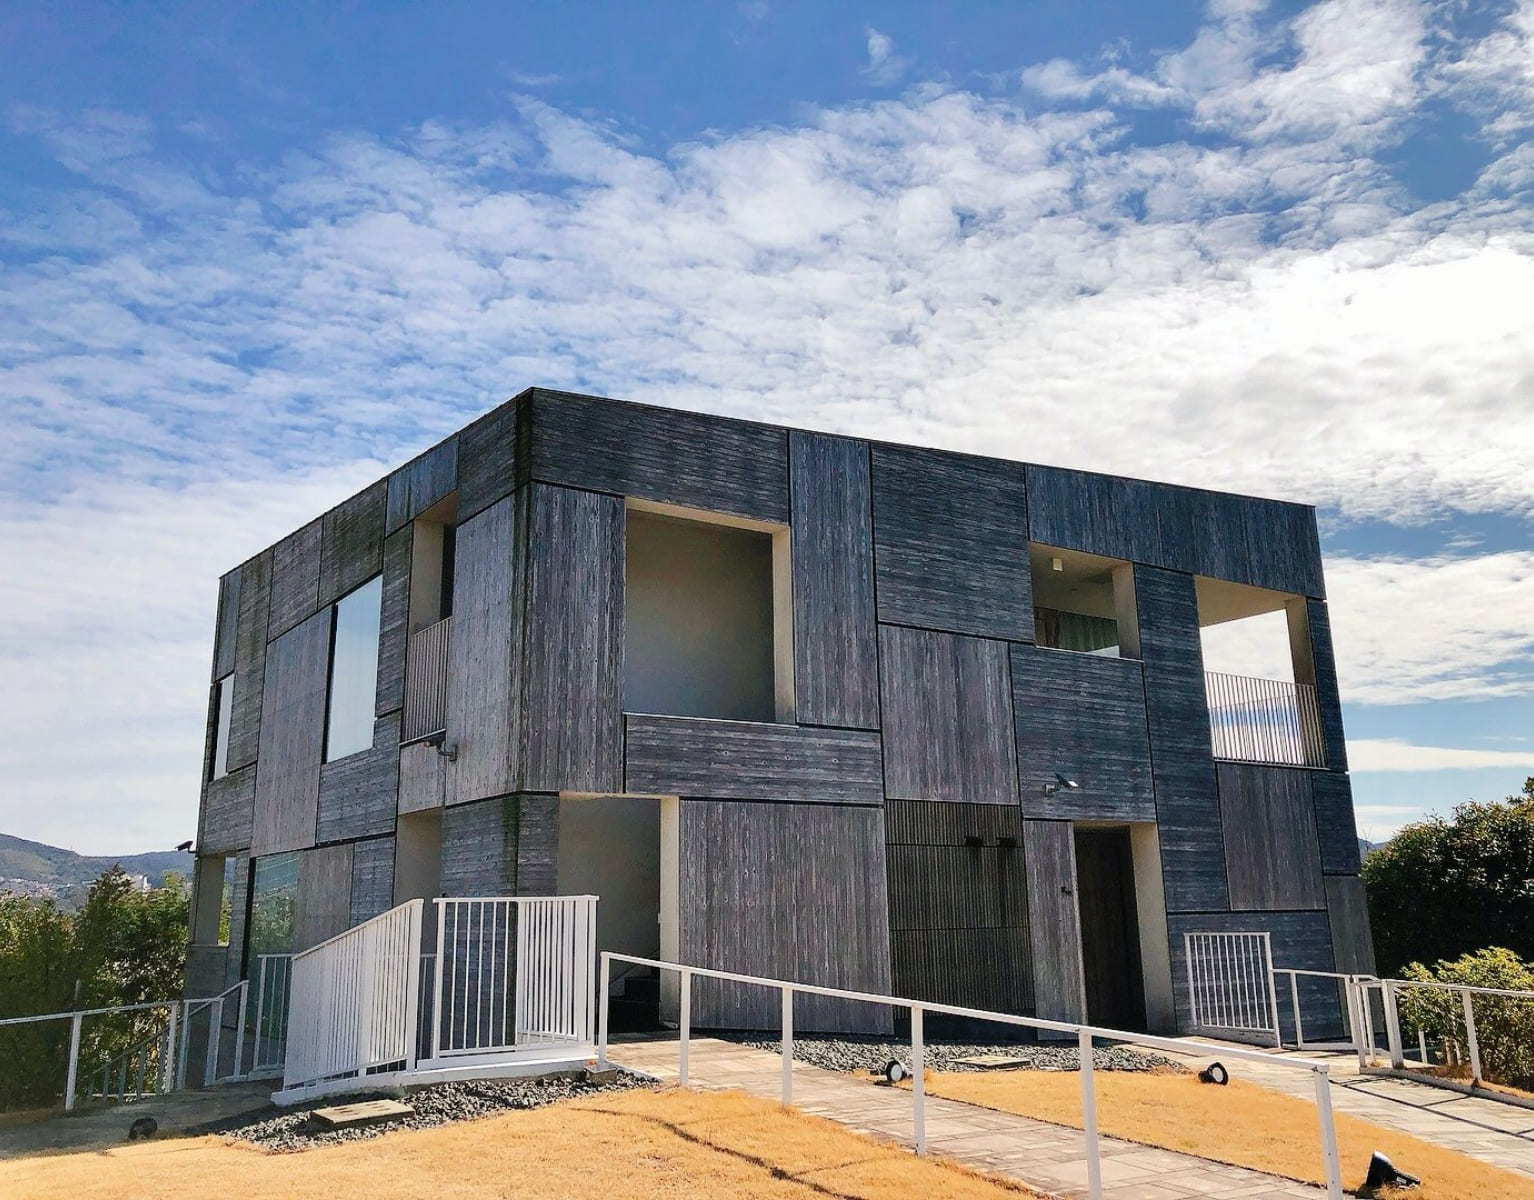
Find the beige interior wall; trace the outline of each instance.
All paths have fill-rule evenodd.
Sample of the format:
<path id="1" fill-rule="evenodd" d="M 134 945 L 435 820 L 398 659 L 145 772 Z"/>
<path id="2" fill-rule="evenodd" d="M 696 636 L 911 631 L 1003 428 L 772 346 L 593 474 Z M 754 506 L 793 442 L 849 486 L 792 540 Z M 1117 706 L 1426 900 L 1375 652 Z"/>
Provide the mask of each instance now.
<path id="1" fill-rule="evenodd" d="M 1175 1033 L 1175 1014 L 1165 902 L 1157 826 L 1153 822 L 1137 822 L 1129 825 L 1139 928 L 1139 936 L 1147 1029 L 1154 1033 Z"/>
<path id="2" fill-rule="evenodd" d="M 564 895 L 592 894 L 599 896 L 597 949 L 654 958 L 661 952 L 661 800 L 649 797 L 612 796 L 560 797 L 557 873 L 557 894 Z"/>

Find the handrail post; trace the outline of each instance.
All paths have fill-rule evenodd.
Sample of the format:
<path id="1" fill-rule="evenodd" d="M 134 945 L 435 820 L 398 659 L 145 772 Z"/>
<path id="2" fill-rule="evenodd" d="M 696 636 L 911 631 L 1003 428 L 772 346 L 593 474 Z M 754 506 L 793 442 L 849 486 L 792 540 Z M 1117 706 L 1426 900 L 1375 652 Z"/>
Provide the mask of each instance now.
<path id="1" fill-rule="evenodd" d="M 910 1017 L 911 1035 L 913 1110 L 913 1137 L 915 1153 L 920 1156 L 926 1153 L 925 1109 L 924 1102 L 924 1046 L 923 1013 L 921 1006 L 912 1004 Z"/>
<path id="2" fill-rule="evenodd" d="M 1305 1050 L 1301 1012 L 1296 972 L 1292 970 L 1288 972 L 1290 987 L 1291 1002 L 1295 1027 L 1296 1039 L 1296 1045 L 1299 1050 Z"/>
<path id="3" fill-rule="evenodd" d="M 76 1011 L 71 1017 L 70 1046 L 64 1102 L 64 1112 L 72 1112 L 74 1108 L 83 1015 Z"/>
<path id="4" fill-rule="evenodd" d="M 1471 1061 L 1472 1079 L 1473 1084 L 1480 1084 L 1482 1080 L 1482 1068 L 1477 1035 L 1474 1021 L 1472 993 L 1468 989 L 1460 988 L 1467 1031 L 1468 1047 Z"/>
<path id="5" fill-rule="evenodd" d="M 784 1106 L 790 1105 L 792 1100 L 792 1064 L 794 1049 L 794 1036 L 793 1017 L 794 995 L 792 987 L 784 986 L 781 991 L 781 1101 Z"/>
<path id="6" fill-rule="evenodd" d="M 1382 985 L 1382 998 L 1391 1066 L 1397 1070 L 1403 1069 L 1405 1064 L 1399 1017 L 1397 991 L 1393 980 L 1385 980 Z"/>
<path id="7" fill-rule="evenodd" d="M 233 1065 L 233 1078 L 240 1078 L 244 1071 L 244 1047 L 246 1035 L 246 1023 L 248 1011 L 248 1001 L 249 979 L 242 979 L 239 984 L 239 1002 L 237 1010 L 237 1026 L 235 1050 Z"/>
<path id="8" fill-rule="evenodd" d="M 598 1070 L 608 1070 L 607 1050 L 608 1044 L 611 971 L 611 959 L 609 951 L 601 951 L 600 956 L 600 981 L 597 1059 Z"/>
<path id="9" fill-rule="evenodd" d="M 1330 1094 L 1329 1069 L 1324 1063 L 1314 1070 L 1314 1085 L 1327 1194 L 1329 1200 L 1342 1200 L 1343 1194 L 1341 1175 Z"/>
<path id="10" fill-rule="evenodd" d="M 1273 957 L 1271 945 L 1271 935 L 1264 931 L 1262 939 L 1267 970 L 1267 988 L 1276 1047 L 1282 1050 L 1283 1042 L 1276 991 L 1276 984 L 1273 966 Z"/>
<path id="11" fill-rule="evenodd" d="M 176 1057 L 176 1072 L 174 1090 L 185 1089 L 188 1071 L 190 1047 L 192 1032 L 191 1018 L 192 1012 L 191 1001 L 183 1000 L 180 1007 L 179 1023 L 182 1034 Z"/>
<path id="12" fill-rule="evenodd" d="M 1101 1200 L 1102 1190 L 1100 1151 L 1097 1124 L 1092 1036 L 1084 1027 L 1078 1034 L 1078 1052 L 1080 1067 L 1082 1113 L 1088 1185 L 1089 1200 Z"/>
<path id="13" fill-rule="evenodd" d="M 432 1016 L 432 1060 L 440 1059 L 441 1034 L 444 1014 L 442 992 L 446 906 L 440 897 L 434 900 L 437 918 L 435 950 Z M 523 921 L 518 913 L 519 946 L 522 935 Z M 522 987 L 520 977 L 516 986 Z M 457 930 L 455 920 L 455 939 Z"/>
<path id="14" fill-rule="evenodd" d="M 679 1053 L 679 1084 L 685 1087 L 688 1083 L 689 1071 L 689 1051 L 691 1012 L 691 985 L 692 973 L 688 968 L 682 968 L 680 974 Z"/>
<path id="15" fill-rule="evenodd" d="M 172 1091 L 175 1081 L 175 1068 L 178 1039 L 178 1025 L 177 1018 L 180 1005 L 179 1002 L 169 1005 L 168 1021 L 166 1033 L 166 1057 L 162 1067 L 161 1076 L 162 1084 L 161 1091 Z"/>
<path id="16" fill-rule="evenodd" d="M 216 1081 L 218 1056 L 221 1046 L 223 1000 L 221 996 L 208 1005 L 208 1032 L 206 1041 L 203 1083 L 204 1088 L 212 1087 Z"/>

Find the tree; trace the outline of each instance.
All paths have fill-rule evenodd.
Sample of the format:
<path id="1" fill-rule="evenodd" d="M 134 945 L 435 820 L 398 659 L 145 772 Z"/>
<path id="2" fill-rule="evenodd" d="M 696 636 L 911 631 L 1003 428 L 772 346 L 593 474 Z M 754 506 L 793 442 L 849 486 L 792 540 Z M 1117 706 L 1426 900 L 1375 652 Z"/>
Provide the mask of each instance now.
<path id="1" fill-rule="evenodd" d="M 60 910 L 52 900 L 0 894 L 0 1018 L 160 1001 L 179 997 L 183 985 L 189 897 L 185 878 L 167 873 L 164 887 L 140 892 L 121 868 L 113 867 L 93 884 L 79 909 L 72 914 Z M 52 1103 L 60 1093 L 67 1065 L 69 1026 L 65 1021 L 0 1028 L 0 1109 Z M 83 1025 L 81 1069 L 106 1060 L 153 1030 L 157 1013 L 90 1019 Z"/>
<path id="2" fill-rule="evenodd" d="M 1534 958 L 1534 777 L 1527 779 L 1521 794 L 1500 802 L 1470 802 L 1455 806 L 1449 819 L 1437 816 L 1403 828 L 1385 847 L 1368 855 L 1362 867 L 1379 969 L 1385 974 L 1397 974 L 1406 964 L 1453 960 L 1487 947 L 1504 947 L 1524 959 Z"/>

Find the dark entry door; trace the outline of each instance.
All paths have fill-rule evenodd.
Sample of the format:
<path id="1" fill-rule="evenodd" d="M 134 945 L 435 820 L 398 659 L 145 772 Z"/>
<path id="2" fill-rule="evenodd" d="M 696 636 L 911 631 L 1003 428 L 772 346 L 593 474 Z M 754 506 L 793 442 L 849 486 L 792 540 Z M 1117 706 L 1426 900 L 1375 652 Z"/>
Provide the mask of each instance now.
<path id="1" fill-rule="evenodd" d="M 1126 827 L 1112 828 L 1079 828 L 1075 832 L 1084 980 L 1089 1021 L 1093 1024 L 1139 1031 L 1146 1028 L 1130 833 Z"/>

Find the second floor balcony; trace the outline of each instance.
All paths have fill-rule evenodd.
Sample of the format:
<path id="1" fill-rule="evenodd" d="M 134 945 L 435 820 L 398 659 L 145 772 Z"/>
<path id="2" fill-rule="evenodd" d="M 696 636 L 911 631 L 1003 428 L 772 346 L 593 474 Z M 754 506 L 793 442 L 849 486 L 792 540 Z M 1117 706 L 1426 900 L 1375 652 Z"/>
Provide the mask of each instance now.
<path id="1" fill-rule="evenodd" d="M 1216 759 L 1318 768 L 1327 766 L 1315 685 L 1212 672 L 1207 672 L 1206 685 L 1213 753 Z"/>

